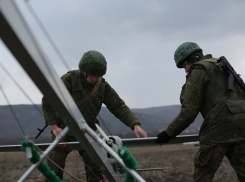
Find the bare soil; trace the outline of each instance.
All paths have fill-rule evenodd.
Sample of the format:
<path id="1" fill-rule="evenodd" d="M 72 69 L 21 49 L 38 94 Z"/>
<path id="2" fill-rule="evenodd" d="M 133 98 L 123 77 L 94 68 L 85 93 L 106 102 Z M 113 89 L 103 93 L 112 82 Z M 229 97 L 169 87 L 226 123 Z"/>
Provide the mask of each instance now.
<path id="1" fill-rule="evenodd" d="M 139 162 L 138 169 L 149 168 L 164 168 L 160 171 L 155 171 L 137 172 L 148 182 L 186 182 L 193 181 L 193 173 L 194 169 L 193 160 L 197 151 L 198 151 L 199 147 L 191 145 L 169 145 L 165 146 L 159 147 L 135 148 L 130 148 L 130 150 L 138 162 Z M 24 152 L 11 152 L 7 153 L 0 153 L 0 182 L 13 182 L 18 180 L 27 170 L 31 165 L 26 156 Z M 224 159 L 214 177 L 214 182 L 237 182 L 238 180 L 235 172 L 226 157 Z M 84 166 L 82 162 L 77 155 L 77 152 L 73 152 L 68 156 L 65 170 L 66 170 L 77 177 L 85 181 L 86 179 L 84 172 Z M 39 171 L 35 170 L 28 178 L 26 181 L 29 182 L 40 182 L 45 179 Z M 78 181 L 65 174 L 64 175 L 64 180 L 68 182 L 76 182 Z"/>

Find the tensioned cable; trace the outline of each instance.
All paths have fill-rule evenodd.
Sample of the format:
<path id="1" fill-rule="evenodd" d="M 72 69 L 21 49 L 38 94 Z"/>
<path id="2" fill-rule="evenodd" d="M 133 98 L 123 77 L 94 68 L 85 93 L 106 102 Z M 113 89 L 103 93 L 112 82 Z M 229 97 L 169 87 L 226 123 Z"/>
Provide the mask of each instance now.
<path id="1" fill-rule="evenodd" d="M 67 69 L 68 70 L 72 70 L 69 67 L 69 66 L 65 60 L 61 53 L 58 49 L 51 37 L 42 23 L 35 12 L 31 5 L 28 1 L 29 0 L 26 0 L 26 4 L 28 9 L 37 22 L 40 27 L 47 38 L 51 44 L 57 54 L 60 58 L 64 65 Z"/>
<path id="2" fill-rule="evenodd" d="M 47 38 L 50 42 L 52 46 L 56 52 L 67 69 L 70 70 L 70 69 L 64 58 L 60 52 L 57 47 L 52 40 L 50 36 L 42 23 L 35 12 L 30 4 L 29 2 L 28 4 L 28 0 L 26 0 L 27 7 L 32 15 L 36 20 L 38 24 L 44 33 Z M 110 135 L 111 135 L 110 131 L 101 117 L 98 114 L 98 116 L 100 120 L 103 124 L 106 129 Z M 92 102 L 91 105 L 93 105 Z"/>
<path id="3" fill-rule="evenodd" d="M 66 61 L 59 50 L 58 49 L 48 32 L 45 27 L 40 20 L 34 10 L 31 5 L 28 1 L 29 0 L 26 0 L 26 4 L 28 9 L 32 15 L 36 20 L 39 26 L 49 41 L 50 41 L 51 45 L 57 54 L 60 58 L 65 67 L 69 70 L 71 70 L 66 62 Z M 111 135 L 111 132 L 110 131 L 103 120 L 98 113 L 98 116 L 101 122 L 104 126 L 108 132 L 109 135 Z M 93 103 L 90 102 L 91 105 L 93 109 L 95 109 Z M 69 147 L 74 151 L 70 145 Z M 86 165 L 85 162 L 84 164 Z M 77 153 L 76 155 L 78 155 Z"/>
<path id="4" fill-rule="evenodd" d="M 26 4 L 28 9 L 34 18 L 46 37 L 47 37 L 48 41 L 50 41 L 51 45 L 57 54 L 60 58 L 62 62 L 66 68 L 67 70 L 71 70 L 68 65 L 66 61 L 59 50 L 58 49 L 48 32 L 35 12 L 28 0 L 26 0 Z M 109 135 L 111 135 L 111 133 L 107 126 L 106 125 L 104 121 L 99 115 L 98 113 L 98 116 L 101 122 L 104 126 L 108 132 Z M 93 103 L 90 104 L 93 105 Z"/>
<path id="5" fill-rule="evenodd" d="M 21 125 L 18 119 L 18 117 L 17 117 L 15 112 L 7 97 L 7 96 L 4 91 L 0 83 L 0 88 L 6 101 L 8 104 L 12 113 L 14 116 L 14 117 L 18 124 L 23 134 L 25 139 L 28 141 L 29 141 L 28 137 Z"/>
<path id="6" fill-rule="evenodd" d="M 32 100 L 27 94 L 24 90 L 10 74 L 7 70 L 1 63 L 0 61 L 0 66 L 5 72 L 12 80 L 17 86 L 21 91 L 28 99 L 34 106 L 36 106 L 35 108 L 39 111 L 42 116 L 43 116 L 42 112 L 39 109 L 34 103 Z M 6 100 L 9 105 L 12 112 L 15 118 L 19 125 L 21 130 L 25 137 L 25 135 L 26 135 L 23 129 L 19 123 L 19 121 L 12 107 L 9 103 L 7 98 L 0 84 L 0 89 L 1 89 Z M 89 170 L 93 173 L 91 169 L 85 164 L 81 158 L 81 156 L 77 154 L 71 146 L 67 143 L 66 144 L 67 146 L 71 148 L 72 152 L 73 150 L 74 152 L 80 159 Z M 81 181 L 81 180 L 75 177 L 69 173 L 65 171 L 59 166 L 49 158 L 48 159 L 55 164 L 59 168 L 72 177 L 80 181 Z M 27 137 L 26 139 L 28 140 Z M 94 175 L 96 176 L 95 173 Z"/>
<path id="7" fill-rule="evenodd" d="M 14 111 L 7 98 L 7 97 L 2 88 L 0 84 L 0 89 L 1 89 L 5 98 L 5 99 L 7 102 L 16 120 L 19 125 L 21 130 L 24 135 L 25 136 L 27 136 L 24 131 L 24 130 L 21 126 L 17 116 L 16 115 Z M 30 101 L 30 102 L 34 103 L 33 102 L 31 99 L 22 88 L 9 73 L 1 63 L 0 64 L 0 65 L 4 71 L 9 75 L 14 82 L 23 93 Z M 53 163 L 59 168 L 66 173 L 72 177 L 80 181 L 82 180 L 79 179 L 67 172 L 59 166 L 53 161 L 48 157 L 49 160 Z M 81 160 L 85 165 L 86 165 L 81 158 L 68 143 L 66 143 L 75 153 Z M 86 167 L 93 173 L 89 168 L 88 166 Z M 38 148 L 41 153 L 42 153 L 39 148 Z M 28 138 L 24 137 L 27 139 L 28 142 Z M 37 147 L 35 144 L 34 145 Z M 38 110 L 39 112 L 39 109 Z"/>
<path id="8" fill-rule="evenodd" d="M 67 108 L 70 112 L 70 114 L 71 112 L 72 114 L 71 109 L 67 103 L 68 103 L 63 94 L 60 90 L 61 90 L 55 79 L 54 73 L 51 70 L 48 63 L 47 64 L 46 58 L 43 54 L 39 47 L 37 42 L 29 27 L 25 21 L 22 15 L 17 7 L 17 6 L 13 0 L 11 0 L 12 4 L 15 9 L 16 13 L 18 14 L 20 19 L 24 25 L 30 37 L 30 38 L 32 41 L 38 53 L 41 58 L 42 59 L 47 71 L 48 71 L 51 77 L 51 78 L 53 81 L 58 91 L 63 99 L 65 103 L 68 108 Z"/>
<path id="9" fill-rule="evenodd" d="M 81 156 L 75 152 L 75 151 L 70 144 L 67 143 L 69 142 L 64 142 L 72 151 L 72 152 L 76 153 L 75 154 L 82 162 L 94 176 L 99 180 L 100 180 L 97 175 L 93 172 L 83 160 Z M 48 157 L 48 161 L 49 160 L 55 165 L 63 171 L 72 177 L 73 177 L 78 180 L 80 179 L 78 179 L 69 173 L 67 172 L 63 169 L 61 167 Z M 58 133 L 60 133 L 56 131 L 58 130 L 54 130 Z M 57 137 L 58 137 L 61 135 L 59 134 Z"/>
<path id="10" fill-rule="evenodd" d="M 47 156 L 48 160 L 49 160 L 57 167 L 61 170 L 75 179 L 79 180 L 77 181 L 86 182 L 82 180 L 77 178 L 66 171 L 57 164 L 52 160 L 48 157 Z M 40 153 L 43 154 L 42 150 L 37 146 L 35 144 L 33 141 L 31 141 Z"/>
<path id="11" fill-rule="evenodd" d="M 4 71 L 12 80 L 17 86 L 21 91 L 28 99 L 34 106 L 36 106 L 35 108 L 39 111 L 42 116 L 43 116 L 42 112 L 40 110 L 34 103 L 32 100 L 27 94 L 24 90 L 11 75 L 7 70 L 1 63 L 0 61 L 0 66 Z M 12 106 L 9 103 L 7 98 L 5 94 L 1 88 L 1 84 L 0 87 L 1 91 L 2 90 L 3 94 L 5 97 L 9 105 L 12 112 L 20 127 L 22 132 L 24 135 L 25 137 L 25 133 L 22 127 L 20 126 L 19 121 L 16 115 L 13 110 Z M 66 143 L 71 149 L 71 150 L 75 152 L 75 153 L 81 160 L 88 169 L 93 173 L 90 169 L 83 161 L 81 158 L 68 143 Z M 59 168 L 61 169 L 66 173 L 72 177 L 78 180 L 79 180 L 79 179 L 73 176 L 67 172 L 65 171 L 60 167 Z M 48 158 L 51 162 L 53 162 L 57 167 L 57 164 L 52 161 L 52 160 Z"/>
<path id="12" fill-rule="evenodd" d="M 22 92 L 33 105 L 42 116 L 43 116 L 43 113 L 42 112 L 38 107 L 27 94 L 17 82 L 11 75 L 7 70 L 2 64 L 0 61 L 0 66 L 2 69 L 11 79 Z"/>
<path id="13" fill-rule="evenodd" d="M 27 30 L 29 31 L 29 35 L 30 34 L 33 41 L 36 45 L 37 45 L 37 44 L 33 36 L 32 35 L 30 30 L 28 28 Z M 99 179 L 93 172 L 91 169 L 89 169 L 89 167 L 82 161 L 88 168 L 95 176 Z M 53 79 L 54 80 L 55 80 L 53 76 L 54 76 L 50 70 L 51 69 L 48 69 L 51 75 Z M 45 64 L 47 68 L 49 68 L 47 65 L 46 61 L 47 60 L 43 59 L 44 63 Z M 65 102 L 66 100 L 62 93 L 61 94 L 63 98 Z M 56 82 L 53 82 L 57 84 L 56 85 L 59 89 L 59 87 Z M 67 145 L 73 150 L 74 151 L 71 146 Z M 40 56 L 43 57 L 43 56 L 41 53 Z M 40 51 L 38 48 L 39 54 L 40 52 Z M 36 22 L 40 22 L 42 21 L 38 21 Z M 27 29 L 27 24 L 26 27 Z M 39 26 L 42 27 L 44 26 Z M 76 152 L 75 153 L 77 156 Z M 36 15 L 35 17 L 37 17 Z M 37 49 L 37 46 L 36 47 Z M 71 109 L 70 110 L 71 112 Z"/>
<path id="14" fill-rule="evenodd" d="M 55 84 L 59 91 L 60 90 L 61 90 L 58 85 L 54 78 L 54 74 L 52 73 L 44 56 L 41 52 L 41 51 L 38 46 L 38 44 L 35 39 L 31 31 L 26 23 L 23 18 L 21 14 L 14 1 L 12 0 L 11 2 L 13 6 L 15 9 L 16 13 L 20 14 L 19 15 L 20 20 L 21 19 L 23 24 L 25 25 L 26 29 L 26 30 L 28 33 L 39 54 L 42 59 L 44 64 L 45 64 L 47 71 L 50 73 L 51 77 L 53 80 Z M 67 103 L 67 102 L 63 94 L 62 93 L 61 91 L 60 94 L 66 104 L 67 107 L 68 105 L 68 108 L 67 108 L 70 112 L 70 114 L 71 112 L 72 114 L 71 109 Z M 99 179 L 96 175 L 95 176 Z"/>

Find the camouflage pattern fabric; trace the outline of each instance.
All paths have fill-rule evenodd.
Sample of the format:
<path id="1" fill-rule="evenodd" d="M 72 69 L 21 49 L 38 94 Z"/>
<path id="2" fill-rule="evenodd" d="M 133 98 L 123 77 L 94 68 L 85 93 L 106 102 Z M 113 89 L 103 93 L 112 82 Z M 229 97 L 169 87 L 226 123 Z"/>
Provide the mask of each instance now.
<path id="1" fill-rule="evenodd" d="M 103 79 L 99 87 L 93 96 L 86 102 L 82 104 L 79 108 L 88 125 L 94 130 L 96 130 L 95 123 L 99 124 L 99 122 L 96 118 L 100 110 L 103 102 L 107 107 L 116 117 L 133 130 L 134 125 L 140 125 L 140 123 L 133 113 L 112 87 Z M 61 77 L 62 80 L 66 86 L 72 97 L 76 103 L 83 99 L 87 95 L 92 91 L 95 85 L 90 84 L 83 76 L 80 70 L 79 70 L 69 72 Z M 63 129 L 65 128 L 65 124 L 62 121 L 57 115 L 55 111 L 43 96 L 42 103 L 42 108 L 44 115 L 45 120 L 48 125 L 52 125 L 57 124 L 57 126 Z M 51 157 L 59 164 L 63 167 L 65 164 L 65 159 L 69 152 L 65 151 L 62 151 L 62 149 L 55 149 L 57 150 L 52 152 Z M 101 176 L 101 171 L 97 167 L 91 160 L 89 156 L 84 152 L 79 152 L 82 157 L 87 165 L 97 176 Z M 62 177 L 63 172 L 58 169 L 49 162 L 48 163 L 49 167 L 56 172 L 58 176 Z M 94 182 L 94 175 L 85 166 L 88 181 Z M 75 138 L 70 132 L 67 137 L 63 141 L 75 141 Z M 55 138 L 51 130 L 51 142 Z M 95 180 L 98 182 L 98 179 Z"/>
<path id="2" fill-rule="evenodd" d="M 198 113 L 201 111 L 204 118 L 204 121 L 201 127 L 199 135 L 199 140 L 201 145 L 199 151 L 196 155 L 194 162 L 195 165 L 194 178 L 196 182 L 206 182 L 211 181 L 223 158 L 226 155 L 237 174 L 240 181 L 245 181 L 245 112 L 243 112 L 243 107 L 245 99 L 245 93 L 238 87 L 234 93 L 223 95 L 228 92 L 225 90 L 215 90 L 216 87 L 210 87 L 209 83 L 213 85 L 214 81 L 220 82 L 215 77 L 211 77 L 214 80 L 210 80 L 210 73 L 206 68 L 206 67 L 200 64 L 195 64 L 190 67 L 190 69 L 186 77 L 186 83 L 182 88 L 180 97 L 181 107 L 181 112 L 169 125 L 165 131 L 172 138 L 178 135 L 194 121 Z M 205 104 L 210 104 L 209 100 L 214 98 L 218 101 L 208 108 Z M 232 102 L 226 102 L 233 99 L 238 105 L 232 108 Z M 210 54 L 200 60 L 213 58 Z M 223 96 L 226 99 L 217 100 Z M 233 94 L 235 97 L 231 97 Z"/>
<path id="3" fill-rule="evenodd" d="M 83 159 L 85 164 L 86 164 L 85 167 L 87 182 L 98 182 L 98 179 L 100 179 L 99 181 L 103 179 L 102 172 L 97 166 L 91 159 L 87 153 L 83 150 L 81 151 L 79 151 L 80 157 L 81 155 Z"/>
<path id="4" fill-rule="evenodd" d="M 140 125 L 140 123 L 133 113 L 112 87 L 103 79 L 99 87 L 93 96 L 86 102 L 78 107 L 89 126 L 95 130 L 96 129 L 95 124 L 99 122 L 96 118 L 100 110 L 103 102 L 106 105 L 110 112 L 114 114 L 118 119 L 133 130 L 134 125 Z M 83 99 L 87 95 L 94 89 L 94 85 L 88 83 L 81 73 L 79 69 L 75 71 L 69 72 L 61 77 L 72 97 L 76 103 Z M 55 110 L 51 106 L 43 96 L 42 103 L 42 108 L 44 115 L 45 120 L 48 125 L 56 124 L 62 129 L 66 126 L 59 117 L 57 119 Z"/>
<path id="5" fill-rule="evenodd" d="M 64 169 L 65 165 L 65 161 L 67 156 L 69 152 L 65 151 L 61 152 L 63 151 L 52 151 L 49 156 L 50 159 L 52 160 L 58 165 L 62 168 Z M 63 171 L 61 170 L 49 160 L 47 158 L 47 163 L 50 169 L 54 171 L 58 177 L 62 180 L 63 178 Z M 46 180 L 45 178 L 45 182 L 48 182 L 47 178 Z"/>
<path id="6" fill-rule="evenodd" d="M 84 150 L 80 150 L 82 151 L 79 151 L 80 156 L 82 157 L 85 164 L 85 167 L 87 182 L 97 182 L 103 179 L 102 172 L 96 165 L 89 156 Z M 71 151 L 71 150 L 65 148 L 61 148 L 57 147 L 53 150 L 49 156 L 50 159 L 52 160 L 62 168 L 64 169 L 65 167 L 65 163 L 67 156 Z M 60 179 L 63 179 L 63 171 L 60 169 L 49 160 L 47 160 L 48 166 L 49 166 L 51 170 L 55 171 L 55 172 Z M 52 133 L 51 137 L 51 141 L 52 143 L 55 138 L 55 137 Z M 66 140 L 66 142 L 71 141 L 75 141 L 75 138 L 72 139 L 74 140 Z M 47 182 L 46 178 L 45 181 L 46 182 Z"/>
<path id="7" fill-rule="evenodd" d="M 241 142 L 245 141 L 245 124 L 244 120 L 245 116 L 245 113 L 241 113 L 235 114 L 231 113 L 227 106 L 224 102 L 218 102 L 204 117 L 204 121 L 201 127 L 199 135 L 199 139 L 201 144 L 229 144 Z M 171 137 L 174 137 L 181 133 L 185 129 L 194 121 L 199 111 L 205 106 L 201 105 L 205 102 L 203 100 L 206 88 L 209 83 L 209 76 L 203 66 L 198 65 L 192 70 L 191 74 L 187 74 L 186 83 L 183 87 L 181 93 L 180 100 L 182 105 L 180 114 L 170 123 L 166 130 L 167 134 Z M 241 100 L 245 98 L 243 93 L 240 88 L 241 96 Z M 219 91 L 215 90 L 212 94 L 216 94 Z"/>
<path id="8" fill-rule="evenodd" d="M 235 170 L 237 174 L 238 178 L 240 182 L 245 182 L 245 143 L 238 143 L 240 144 L 224 145 L 201 145 L 199 151 L 198 151 L 194 160 L 195 169 L 194 172 L 194 178 L 195 182 L 211 182 L 213 178 L 215 173 L 220 165 L 225 155 L 228 159 L 229 160 L 231 165 Z"/>

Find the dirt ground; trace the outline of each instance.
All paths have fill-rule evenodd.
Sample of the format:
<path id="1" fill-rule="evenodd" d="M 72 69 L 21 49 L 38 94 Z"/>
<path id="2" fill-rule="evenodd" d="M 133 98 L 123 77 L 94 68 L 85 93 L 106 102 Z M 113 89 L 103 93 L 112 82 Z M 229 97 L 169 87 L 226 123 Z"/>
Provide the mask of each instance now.
<path id="1" fill-rule="evenodd" d="M 147 182 L 180 182 L 193 181 L 193 160 L 197 151 L 199 147 L 191 145 L 170 145 L 166 146 L 158 147 L 136 148 L 128 148 L 132 153 L 138 162 L 139 162 L 138 169 L 149 168 L 164 168 L 160 171 L 156 171 L 138 172 Z M 13 182 L 18 180 L 27 170 L 30 166 L 30 164 L 23 152 L 11 152 L 9 153 L 0 153 L 0 182 Z M 231 167 L 226 157 L 224 159 L 215 175 L 214 182 L 238 182 L 236 174 L 232 167 Z M 73 152 L 68 156 L 65 170 L 66 170 L 75 176 L 85 181 L 86 180 L 82 161 L 78 158 L 77 153 Z M 29 177 L 26 181 L 29 182 L 40 182 L 44 179 L 42 175 L 39 171 L 35 170 Z M 64 174 L 64 180 L 68 182 L 76 182 L 79 181 L 72 178 L 66 174 Z"/>

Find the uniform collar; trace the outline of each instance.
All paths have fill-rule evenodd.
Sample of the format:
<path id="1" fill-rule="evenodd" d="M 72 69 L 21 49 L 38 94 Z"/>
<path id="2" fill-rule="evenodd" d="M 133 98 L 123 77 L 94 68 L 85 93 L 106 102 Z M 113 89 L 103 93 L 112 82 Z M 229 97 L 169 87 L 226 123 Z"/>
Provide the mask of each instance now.
<path id="1" fill-rule="evenodd" d="M 203 60 L 212 58 L 212 55 L 210 54 L 208 54 L 204 56 L 199 60 L 202 61 Z"/>

